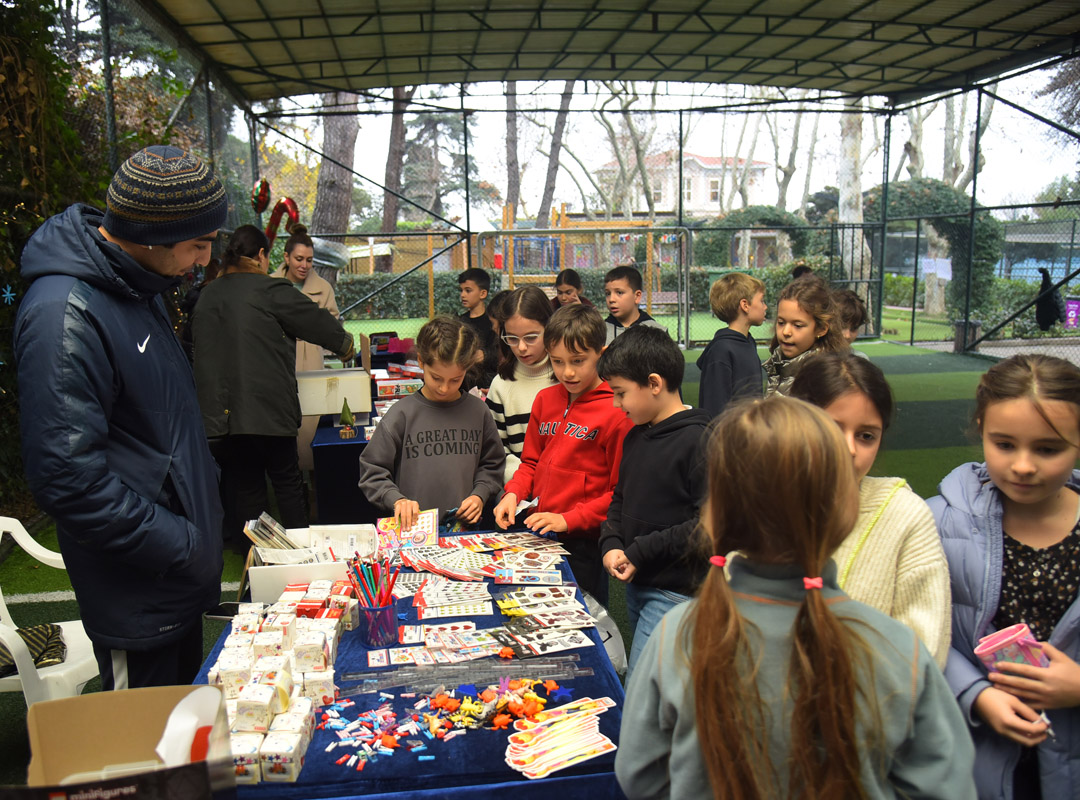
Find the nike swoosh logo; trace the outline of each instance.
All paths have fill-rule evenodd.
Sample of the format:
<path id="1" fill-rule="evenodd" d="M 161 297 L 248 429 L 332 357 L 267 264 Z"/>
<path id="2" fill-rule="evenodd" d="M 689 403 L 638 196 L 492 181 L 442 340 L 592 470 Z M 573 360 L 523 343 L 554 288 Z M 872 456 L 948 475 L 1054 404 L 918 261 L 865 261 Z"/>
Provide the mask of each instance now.
<path id="1" fill-rule="evenodd" d="M 144 353 L 149 339 L 151 337 L 149 333 L 142 343 L 137 345 L 138 349 L 140 353 Z"/>

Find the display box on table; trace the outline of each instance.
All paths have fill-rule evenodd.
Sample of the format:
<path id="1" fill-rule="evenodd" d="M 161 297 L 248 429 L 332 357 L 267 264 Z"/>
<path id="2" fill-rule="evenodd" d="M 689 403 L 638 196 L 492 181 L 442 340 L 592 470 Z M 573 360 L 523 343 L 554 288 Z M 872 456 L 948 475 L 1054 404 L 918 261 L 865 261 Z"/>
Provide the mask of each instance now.
<path id="1" fill-rule="evenodd" d="M 277 600 L 286 586 L 293 583 L 307 583 L 322 579 L 334 581 L 348 579 L 345 560 L 307 564 L 287 564 L 252 566 L 248 571 L 252 602 L 271 604 Z M 317 525 L 300 529 L 289 529 L 287 533 L 290 539 L 302 547 L 315 547 L 328 546 L 340 560 L 356 552 L 366 555 L 374 552 L 377 545 L 375 529 L 373 525 Z"/>
<path id="2" fill-rule="evenodd" d="M 371 393 L 371 379 L 368 371 L 357 368 L 347 369 L 302 371 L 296 374 L 301 411 L 303 415 L 320 415 L 329 414 L 340 415 L 344 401 L 348 400 L 350 410 L 354 413 L 370 412 L 372 408 Z"/>
<path id="3" fill-rule="evenodd" d="M 23 798 L 46 798 L 73 795 L 97 796 L 184 797 L 193 800 L 235 798 L 235 784 L 224 695 L 216 686 L 170 686 L 95 693 L 33 704 L 28 711 L 27 725 L 31 756 L 25 793 L 0 788 L 0 797 Z M 175 765 L 168 767 L 162 755 Z"/>

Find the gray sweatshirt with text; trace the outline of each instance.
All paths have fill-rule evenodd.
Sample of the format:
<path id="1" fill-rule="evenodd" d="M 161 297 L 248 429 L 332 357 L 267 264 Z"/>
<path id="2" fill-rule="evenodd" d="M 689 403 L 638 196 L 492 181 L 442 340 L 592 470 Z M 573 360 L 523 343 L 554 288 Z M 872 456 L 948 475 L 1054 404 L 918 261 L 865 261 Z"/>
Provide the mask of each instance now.
<path id="1" fill-rule="evenodd" d="M 437 508 L 442 512 L 458 507 L 465 498 L 474 494 L 480 497 L 487 510 L 501 490 L 505 454 L 493 419 L 484 402 L 467 393 L 449 403 L 432 402 L 418 392 L 393 405 L 378 425 L 360 460 L 359 487 L 372 504 L 390 514 L 396 501 L 405 498 L 418 501 L 421 510 Z"/>

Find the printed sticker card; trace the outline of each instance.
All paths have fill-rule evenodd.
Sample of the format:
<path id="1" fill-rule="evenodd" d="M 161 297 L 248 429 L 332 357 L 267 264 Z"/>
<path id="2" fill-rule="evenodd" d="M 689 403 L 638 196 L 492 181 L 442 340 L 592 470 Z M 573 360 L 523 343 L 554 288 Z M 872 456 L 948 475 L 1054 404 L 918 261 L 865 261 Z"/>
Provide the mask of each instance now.
<path id="1" fill-rule="evenodd" d="M 560 629 L 549 631 L 539 631 L 523 634 L 517 634 L 505 629 L 493 629 L 492 634 L 505 646 L 509 646 L 519 658 L 525 658 L 584 647 L 593 646 L 592 640 L 580 630 L 568 630 Z"/>
<path id="2" fill-rule="evenodd" d="M 536 588 L 520 589 L 506 592 L 496 601 L 502 610 L 513 607 L 525 607 L 559 601 L 580 605 L 576 599 L 576 589 L 572 587 L 534 587 Z"/>
<path id="3" fill-rule="evenodd" d="M 497 569 L 494 578 L 495 584 L 500 585 L 508 584 L 519 585 L 563 585 L 562 573 L 557 570 L 544 571 L 534 570 Z"/>
<path id="4" fill-rule="evenodd" d="M 407 531 L 402 531 L 398 520 L 394 517 L 381 518 L 376 520 L 376 532 L 381 550 L 388 550 L 438 544 L 438 509 L 430 509 L 421 512 L 412 528 Z"/>
<path id="5" fill-rule="evenodd" d="M 541 571 L 548 570 L 562 561 L 562 556 L 550 553 L 544 553 L 534 550 L 525 550 L 506 554 L 503 558 L 504 567 L 521 570 L 537 570 Z"/>
<path id="6" fill-rule="evenodd" d="M 476 631 L 476 626 L 475 622 L 469 621 L 458 621 L 460 622 L 426 625 L 422 626 L 425 638 L 429 634 L 434 632 L 460 634 L 466 632 Z"/>
<path id="7" fill-rule="evenodd" d="M 424 620 L 437 618 L 450 617 L 490 616 L 494 613 L 491 601 L 485 602 L 465 603 L 454 605 L 444 605 L 428 608 L 422 608 L 419 612 L 419 619 Z"/>
<path id="8" fill-rule="evenodd" d="M 385 667 L 389 665 L 387 650 L 384 649 L 378 650 L 369 651 L 367 655 L 368 663 L 368 668 L 378 668 Z"/>
<path id="9" fill-rule="evenodd" d="M 400 647 L 398 648 L 392 648 L 388 650 L 389 661 L 391 666 L 411 665 L 416 663 L 412 653 L 414 648 L 410 647 Z"/>

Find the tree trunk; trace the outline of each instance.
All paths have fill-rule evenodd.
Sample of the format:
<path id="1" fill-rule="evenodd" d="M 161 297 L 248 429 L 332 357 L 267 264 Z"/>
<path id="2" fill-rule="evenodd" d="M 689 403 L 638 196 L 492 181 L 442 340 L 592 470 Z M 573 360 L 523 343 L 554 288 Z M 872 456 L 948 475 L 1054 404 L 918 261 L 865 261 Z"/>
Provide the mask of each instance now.
<path id="1" fill-rule="evenodd" d="M 923 109 L 907 109 L 906 116 L 909 126 L 909 137 L 904 146 L 904 150 L 893 177 L 894 182 L 899 180 L 905 161 L 909 162 L 907 168 L 910 179 L 918 179 L 923 177 L 924 159 L 922 151 L 923 127 L 925 121 L 935 109 L 937 104 L 933 103 Z"/>
<path id="2" fill-rule="evenodd" d="M 520 194 L 520 169 L 518 157 L 518 135 L 516 89 L 516 81 L 507 81 L 506 86 L 506 150 L 507 172 L 507 187 L 506 202 L 516 217 Z"/>
<path id="3" fill-rule="evenodd" d="M 961 154 L 962 133 L 965 125 L 967 106 L 967 99 L 965 95 L 961 105 L 959 121 L 956 117 L 956 97 L 949 97 L 945 99 L 946 107 L 942 180 L 951 186 L 956 184 L 957 180 L 964 171 L 964 167 Z"/>
<path id="4" fill-rule="evenodd" d="M 969 164 L 955 187 L 965 192 L 977 173 L 982 171 L 985 164 L 985 151 L 980 150 L 977 161 L 975 156 L 976 144 L 976 132 L 974 129 L 969 136 Z M 977 121 L 978 135 L 981 139 L 989 125 L 994 105 L 994 97 L 986 96 L 982 104 L 982 112 L 980 117 Z M 996 92 L 998 85 L 994 84 L 989 87 L 991 92 Z"/>
<path id="5" fill-rule="evenodd" d="M 564 87 L 552 137 L 552 143 L 549 154 L 544 193 L 536 217 L 536 228 L 547 228 L 559 164 L 559 159 L 562 139 L 567 120 L 569 107 L 573 92 L 574 80 L 566 80 Z"/>
<path id="6" fill-rule="evenodd" d="M 818 128 L 821 116 L 821 113 L 815 113 L 813 126 L 810 139 L 810 144 L 807 159 L 807 165 L 803 191 L 800 206 L 801 215 L 805 220 L 807 207 L 810 193 L 812 169 L 814 164 L 814 157 L 818 135 Z"/>
<path id="7" fill-rule="evenodd" d="M 776 207 L 782 210 L 786 210 L 787 195 L 790 184 L 796 169 L 796 159 L 800 137 L 803 106 L 801 102 L 797 108 L 791 143 L 786 165 L 780 163 L 779 121 L 777 118 L 775 127 L 771 118 L 766 117 L 766 123 L 772 139 L 775 165 L 778 173 L 777 178 L 778 193 Z"/>
<path id="8" fill-rule="evenodd" d="M 385 234 L 395 233 L 400 205 L 399 198 L 391 192 L 401 192 L 401 180 L 405 149 L 406 129 L 404 115 L 410 101 L 416 90 L 417 86 L 393 87 L 392 121 L 383 183 L 385 188 L 381 232 Z M 393 255 L 385 255 L 376 257 L 375 270 L 381 272 L 391 272 Z"/>
<path id="9" fill-rule="evenodd" d="M 753 156 L 756 148 L 756 143 L 760 130 L 760 126 L 763 115 L 757 114 L 755 120 L 750 142 L 747 151 L 747 155 L 744 160 L 743 167 L 738 182 L 738 192 L 744 208 L 748 208 L 750 204 L 748 181 L 749 175 L 753 160 Z"/>
<path id="10" fill-rule="evenodd" d="M 315 206 L 310 227 L 314 233 L 342 233 L 347 231 L 352 202 L 353 165 L 356 139 L 359 128 L 356 113 L 349 115 L 336 115 L 323 117 L 324 130 L 322 152 L 326 158 L 321 163 L 318 177 Z M 356 96 L 349 93 L 338 92 L 323 94 L 322 99 L 324 106 L 332 106 L 342 110 L 355 112 L 357 108 Z M 316 267 L 318 273 L 335 287 L 338 270 L 330 268 Z M 335 239 L 340 243 L 344 244 L 344 239 Z"/>
<path id="11" fill-rule="evenodd" d="M 742 151 L 742 145 L 751 114 L 742 114 L 742 124 L 734 153 L 731 158 L 731 165 L 732 185 L 727 195 L 726 208 L 731 209 L 736 194 L 738 190 L 738 180 L 737 176 L 738 164 L 738 160 Z M 683 190 L 680 185 L 679 192 Z M 723 190 L 723 183 L 721 187 Z"/>
<path id="12" fill-rule="evenodd" d="M 861 98 L 852 98 L 845 101 L 846 110 L 841 116 L 841 152 L 837 179 L 839 192 L 839 222 L 844 225 L 859 226 L 863 223 L 863 210 L 861 180 L 863 115 Z M 839 230 L 841 264 L 845 277 L 854 277 L 870 264 L 861 228 L 852 227 Z"/>

